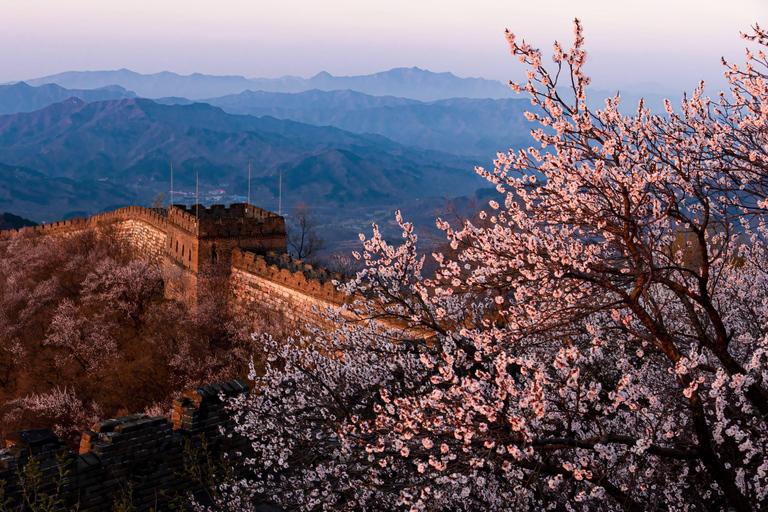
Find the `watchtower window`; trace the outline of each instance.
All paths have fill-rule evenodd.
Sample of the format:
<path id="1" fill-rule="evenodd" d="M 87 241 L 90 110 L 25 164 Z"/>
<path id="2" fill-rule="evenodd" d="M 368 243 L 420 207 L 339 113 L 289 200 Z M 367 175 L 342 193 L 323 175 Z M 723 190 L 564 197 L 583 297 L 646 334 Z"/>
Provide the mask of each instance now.
<path id="1" fill-rule="evenodd" d="M 182 250 L 181 255 L 183 259 L 185 252 L 185 248 L 183 244 L 182 246 Z"/>
<path id="2" fill-rule="evenodd" d="M 217 263 L 217 256 L 216 245 L 214 244 L 212 244 L 211 249 L 211 261 L 213 264 Z"/>
<path id="3" fill-rule="evenodd" d="M 190 252 L 188 254 L 188 259 L 191 263 L 191 251 L 192 253 L 191 249 Z"/>
<path id="4" fill-rule="evenodd" d="M 178 241 L 177 239 L 176 244 L 175 250 L 178 254 L 178 249 L 179 243 L 178 245 Z"/>

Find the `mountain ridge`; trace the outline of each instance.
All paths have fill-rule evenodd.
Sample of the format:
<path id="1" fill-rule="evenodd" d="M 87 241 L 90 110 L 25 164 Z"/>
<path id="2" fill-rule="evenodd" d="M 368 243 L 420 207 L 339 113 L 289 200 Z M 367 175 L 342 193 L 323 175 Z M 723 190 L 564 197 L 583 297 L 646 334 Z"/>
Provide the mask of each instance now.
<path id="1" fill-rule="evenodd" d="M 111 84 L 97 89 L 68 89 L 54 83 L 50 83 L 34 86 L 22 81 L 9 85 L 0 85 L 0 115 L 35 111 L 54 103 L 60 102 L 72 97 L 75 97 L 87 102 L 104 100 L 136 97 L 136 94 L 118 85 Z"/>
<path id="2" fill-rule="evenodd" d="M 323 91 L 314 89 L 298 93 L 272 93 L 261 91 L 245 91 L 239 94 L 200 100 L 205 103 L 220 107 L 229 113 L 259 116 L 272 116 L 279 119 L 288 119 L 318 126 L 332 126 L 355 133 L 380 135 L 402 144 L 483 159 L 491 158 L 500 150 L 505 151 L 513 147 L 526 147 L 533 143 L 530 133 L 530 124 L 524 116 L 524 111 L 530 107 L 530 102 L 523 99 L 479 99 L 455 98 L 426 102 L 389 96 L 373 96 L 351 90 Z M 176 98 L 164 98 L 156 101 L 166 104 L 189 104 L 188 100 Z"/>
<path id="3" fill-rule="evenodd" d="M 140 74 L 124 68 L 112 71 L 70 71 L 25 81 L 31 85 L 54 83 L 66 88 L 81 89 L 93 89 L 115 84 L 135 92 L 139 96 L 154 99 L 171 96 L 176 96 L 194 100 L 240 93 L 246 90 L 260 90 L 268 92 L 301 92 L 312 89 L 329 90 L 349 89 L 377 96 L 395 96 L 427 101 L 454 97 L 501 98 L 513 97 L 513 93 L 507 86 L 497 81 L 474 77 L 459 77 L 449 72 L 433 72 L 414 67 L 410 68 L 397 68 L 367 75 L 347 76 L 334 76 L 326 72 L 321 72 L 310 78 L 288 76 L 277 78 L 247 78 L 237 75 L 206 75 L 199 73 L 182 75 L 167 71 L 150 74 Z"/>

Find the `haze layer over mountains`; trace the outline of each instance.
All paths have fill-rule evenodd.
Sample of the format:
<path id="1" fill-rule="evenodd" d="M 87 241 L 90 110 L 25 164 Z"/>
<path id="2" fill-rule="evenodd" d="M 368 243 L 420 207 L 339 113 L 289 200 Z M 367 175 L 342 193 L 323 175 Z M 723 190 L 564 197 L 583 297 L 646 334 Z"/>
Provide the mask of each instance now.
<path id="1" fill-rule="evenodd" d="M 257 91 L 293 93 L 315 89 L 327 91 L 348 89 L 376 96 L 389 95 L 428 101 L 457 97 L 482 98 L 510 98 L 515 95 L 501 82 L 479 78 L 461 78 L 449 73 L 435 73 L 417 68 L 396 68 L 388 71 L 365 76 L 335 77 L 324 71 L 309 79 L 290 76 L 275 79 L 259 78 L 248 79 L 241 76 L 213 76 L 196 73 L 186 76 L 168 72 L 145 75 L 123 69 L 115 71 L 68 72 L 26 81 L 32 86 L 54 83 L 66 88 L 79 89 L 93 89 L 119 84 L 140 96 L 152 99 L 173 96 L 195 100 L 240 93 L 247 90 Z"/>

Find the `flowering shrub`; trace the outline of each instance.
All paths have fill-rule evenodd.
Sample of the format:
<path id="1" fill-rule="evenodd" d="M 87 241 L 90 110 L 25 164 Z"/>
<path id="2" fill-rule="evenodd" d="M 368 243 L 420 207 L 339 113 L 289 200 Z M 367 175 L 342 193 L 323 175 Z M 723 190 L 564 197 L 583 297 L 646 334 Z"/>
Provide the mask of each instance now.
<path id="1" fill-rule="evenodd" d="M 18 429 L 49 428 L 72 445 L 79 443 L 79 433 L 97 420 L 145 410 L 154 414 L 167 414 L 171 399 L 185 389 L 212 382 L 224 381 L 247 374 L 247 364 L 255 349 L 249 320 L 235 316 L 230 306 L 227 269 L 218 267 L 201 271 L 199 300 L 194 308 L 164 298 L 163 277 L 146 262 L 133 258 L 127 247 L 121 245 L 106 226 L 99 235 L 93 231 L 81 232 L 66 239 L 17 234 L 0 246 L 0 430 L 0 436 Z M 279 330 L 281 326 L 270 320 L 264 327 Z"/>
<path id="2" fill-rule="evenodd" d="M 655 116 L 640 103 L 633 117 L 618 113 L 619 96 L 607 99 L 604 110 L 587 108 L 582 27 L 576 20 L 574 46 L 567 50 L 555 42 L 553 71 L 546 68 L 540 51 L 506 33 L 512 54 L 529 67 L 526 84 L 510 86 L 529 95 L 537 111 L 526 115 L 540 126 L 533 131 L 539 146 L 498 155 L 494 170 L 478 169 L 505 197 L 503 204 L 492 201 L 476 223 L 438 222 L 452 248 L 450 255 L 433 254 L 439 266 L 433 279 L 420 274 L 426 258 L 418 253 L 413 227 L 398 216 L 405 242 L 397 248 L 385 242 L 376 229 L 359 256 L 367 265 L 345 289 L 365 297 L 354 309 L 370 323 L 353 323 L 348 312 L 336 316 L 338 329 L 284 342 L 265 339 L 271 361 L 250 397 L 233 403 L 240 431 L 254 442 L 253 477 L 226 490 L 242 502 L 259 498 L 302 510 L 755 510 L 768 499 L 768 294 L 766 240 L 768 165 L 768 90 L 765 52 L 748 53 L 746 67 L 726 64 L 732 97 L 705 98 L 702 83 L 676 112 L 669 103 L 667 116 Z M 766 47 L 768 33 L 757 27 L 746 38 Z"/>

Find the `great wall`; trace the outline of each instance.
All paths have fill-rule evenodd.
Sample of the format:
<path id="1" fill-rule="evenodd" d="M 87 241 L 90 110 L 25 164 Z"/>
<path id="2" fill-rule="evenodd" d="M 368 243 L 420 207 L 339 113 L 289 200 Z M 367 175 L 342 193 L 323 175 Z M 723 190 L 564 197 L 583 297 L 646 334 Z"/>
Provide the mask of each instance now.
<path id="1" fill-rule="evenodd" d="M 207 208 L 201 205 L 186 206 L 177 204 L 167 209 L 153 209 L 131 206 L 83 219 L 70 220 L 15 230 L 0 232 L 0 242 L 17 234 L 35 236 L 53 235 L 64 236 L 90 229 L 103 230 L 112 228 L 118 237 L 134 250 L 136 255 L 152 264 L 164 277 L 166 297 L 186 301 L 194 301 L 197 294 L 200 272 L 206 264 L 222 263 L 231 266 L 230 289 L 235 306 L 246 313 L 256 304 L 273 311 L 279 311 L 292 321 L 320 321 L 320 312 L 330 307 L 339 307 L 350 300 L 332 284 L 335 275 L 288 257 L 284 217 L 245 203 L 236 203 L 229 206 L 213 205 Z"/>
<path id="2" fill-rule="evenodd" d="M 164 275 L 166 297 L 194 303 L 198 290 L 200 273 L 206 264 L 226 264 L 229 268 L 229 288 L 233 305 L 245 315 L 259 307 L 281 313 L 291 322 L 322 322 L 321 312 L 350 302 L 351 298 L 336 289 L 332 281 L 340 277 L 291 258 L 287 254 L 285 222 L 283 217 L 248 204 L 240 203 L 228 206 L 174 205 L 166 210 L 130 206 L 84 219 L 69 220 L 17 230 L 0 232 L 0 243 L 6 243 L 15 236 L 67 236 L 90 229 L 113 233 L 133 250 L 136 256 L 147 261 Z M 39 463 L 46 493 L 55 493 L 59 461 L 68 461 L 70 472 L 58 493 L 65 507 L 77 506 L 81 512 L 112 511 L 113 503 L 131 489 L 131 503 L 139 510 L 164 510 L 170 505 L 171 496 L 197 490 L 201 486 L 178 473 L 185 456 L 184 445 L 200 448 L 201 434 L 216 455 L 227 454 L 235 463 L 247 453 L 248 443 L 243 439 L 225 437 L 218 429 L 230 423 L 218 394 L 231 396 L 248 391 L 245 383 L 237 381 L 188 391 L 181 400 L 174 402 L 173 421 L 136 415 L 108 420 L 83 433 L 79 454 L 71 453 L 51 431 L 31 430 L 14 433 L 7 440 L 6 450 L 0 451 L 0 490 L 13 506 L 21 503 L 23 491 L 19 471 L 33 458 Z"/>

